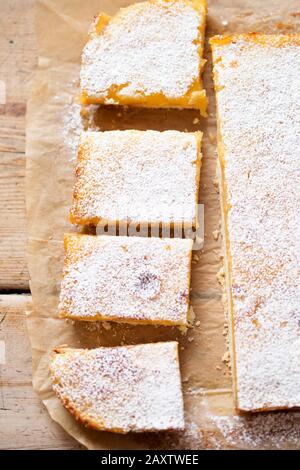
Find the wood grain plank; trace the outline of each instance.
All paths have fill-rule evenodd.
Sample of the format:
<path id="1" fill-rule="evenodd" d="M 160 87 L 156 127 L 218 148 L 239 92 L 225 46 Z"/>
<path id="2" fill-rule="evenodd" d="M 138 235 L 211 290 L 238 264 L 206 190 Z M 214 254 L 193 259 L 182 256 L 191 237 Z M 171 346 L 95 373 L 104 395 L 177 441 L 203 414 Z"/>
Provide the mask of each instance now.
<path id="1" fill-rule="evenodd" d="M 29 90 L 29 82 L 37 62 L 37 52 L 35 34 L 35 25 L 34 4 L 34 0 L 0 0 L 1 15 L 0 18 L 0 80 L 4 84 L 6 91 L 5 103 L 1 103 L 0 112 L 0 151 L 9 152 L 24 152 L 25 146 L 25 124 L 26 102 Z"/>
<path id="2" fill-rule="evenodd" d="M 26 103 L 28 92 L 28 83 L 37 60 L 35 42 L 33 0 L 0 0 L 1 15 L 0 22 L 0 79 L 6 90 L 5 101 L 0 103 L 0 217 L 2 222 L 0 226 L 0 289 L 29 290 L 25 255 L 26 243 L 25 199 L 24 188 L 25 164 L 25 125 Z M 31 352 L 25 324 L 25 307 L 29 297 L 25 295 L 0 295 L 0 362 L 6 362 L 0 365 L 0 449 L 64 449 L 79 448 L 78 444 L 61 429 L 50 417 L 33 390 L 31 382 Z"/>
<path id="3" fill-rule="evenodd" d="M 0 0 L 1 13 L 0 22 L 1 35 L 0 36 L 0 78 L 6 82 L 7 103 L 25 103 L 28 91 L 27 88 L 30 77 L 37 60 L 36 53 L 35 28 L 34 0 Z"/>
<path id="4" fill-rule="evenodd" d="M 26 231 L 25 208 L 24 180 L 25 172 L 25 125 L 26 103 L 28 92 L 28 84 L 37 61 L 37 56 L 35 39 L 34 6 L 34 0 L 0 0 L 1 15 L 0 20 L 0 85 L 6 89 L 4 102 L 0 101 L 0 215 L 1 219 L 0 230 L 0 291 L 13 290 L 29 291 L 29 275 L 26 266 Z M 0 98 L 4 97 L 0 93 Z"/>
<path id="5" fill-rule="evenodd" d="M 24 181 L 25 167 L 25 155 L 16 153 L 1 153 L 0 160 L 0 218 L 1 222 L 0 227 L 0 290 L 20 290 L 24 291 L 29 290 L 28 278 L 29 278 L 27 267 L 25 249 L 26 251 L 26 226 L 25 203 Z"/>
<path id="6" fill-rule="evenodd" d="M 32 389 L 31 378 L 31 351 L 27 334 L 25 320 L 25 312 L 26 304 L 30 299 L 30 295 L 0 295 L 0 449 L 80 449 L 79 444 L 74 440 L 58 425 L 51 419 L 46 410 Z M 5 354 L 3 350 L 5 344 Z"/>

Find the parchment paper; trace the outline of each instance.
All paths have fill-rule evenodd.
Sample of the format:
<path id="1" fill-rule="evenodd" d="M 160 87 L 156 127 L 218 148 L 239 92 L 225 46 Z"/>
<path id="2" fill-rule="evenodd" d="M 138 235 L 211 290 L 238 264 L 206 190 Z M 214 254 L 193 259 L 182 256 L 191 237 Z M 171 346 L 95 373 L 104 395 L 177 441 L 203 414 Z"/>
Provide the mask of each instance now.
<path id="1" fill-rule="evenodd" d="M 216 155 L 214 102 L 209 47 L 206 48 L 207 63 L 205 70 L 204 81 L 210 100 L 208 119 L 200 119 L 198 111 L 125 109 L 110 107 L 94 108 L 80 118 L 80 107 L 78 103 L 78 83 L 80 56 L 91 18 L 102 10 L 112 15 L 121 6 L 129 5 L 130 1 L 80 0 L 39 0 L 37 4 L 36 26 L 39 51 L 39 66 L 32 84 L 32 91 L 27 113 L 27 163 L 26 186 L 29 244 L 28 257 L 33 303 L 28 312 L 28 329 L 32 347 L 33 369 L 33 385 L 54 420 L 81 443 L 90 449 L 211 448 L 297 448 L 300 444 L 300 422 L 297 413 L 272 413 L 249 417 L 235 417 L 232 403 L 230 371 L 227 365 L 225 316 L 222 301 L 222 288 L 217 279 L 217 275 L 222 265 L 221 254 L 221 241 L 218 235 L 220 220 L 219 197 L 215 182 Z M 77 230 L 68 223 L 73 180 L 74 152 L 80 124 L 85 128 L 102 129 L 173 129 L 193 131 L 199 129 L 204 131 L 203 152 L 204 156 L 201 177 L 200 202 L 205 205 L 205 239 L 203 252 L 195 252 L 192 267 L 192 283 L 191 302 L 195 316 L 194 326 L 184 334 L 175 328 L 142 326 L 121 326 L 114 324 L 93 324 L 82 322 L 72 323 L 58 318 L 57 307 L 63 260 L 63 232 Z M 66 344 L 72 347 L 96 347 L 102 345 L 119 345 L 174 339 L 180 342 L 180 360 L 183 385 L 187 428 L 183 433 L 133 434 L 122 436 L 85 429 L 65 410 L 52 392 L 48 369 L 48 354 L 54 346 Z M 217 33 L 257 31 L 266 33 L 293 32 L 299 31 L 299 2 L 292 0 L 281 1 L 249 0 L 213 0 L 208 2 L 209 8 L 207 38 Z"/>

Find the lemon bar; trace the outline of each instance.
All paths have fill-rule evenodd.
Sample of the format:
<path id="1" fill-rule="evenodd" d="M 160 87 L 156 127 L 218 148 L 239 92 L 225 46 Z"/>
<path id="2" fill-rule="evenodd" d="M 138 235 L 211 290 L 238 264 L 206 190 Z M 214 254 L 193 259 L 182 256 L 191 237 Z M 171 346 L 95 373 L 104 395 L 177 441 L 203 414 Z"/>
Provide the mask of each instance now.
<path id="1" fill-rule="evenodd" d="M 81 137 L 78 149 L 78 162 L 76 172 L 76 180 L 70 217 L 72 223 L 81 225 L 88 224 L 96 225 L 100 222 L 128 224 L 149 224 L 169 226 L 197 226 L 197 210 L 201 157 L 201 133 L 187 133 L 175 131 L 141 131 L 129 130 L 125 131 L 84 132 Z"/>
<path id="2" fill-rule="evenodd" d="M 97 103 L 127 105 L 161 108 L 172 107 L 199 109 L 202 115 L 206 115 L 207 98 L 202 85 L 201 74 L 205 61 L 203 57 L 203 48 L 206 12 L 206 0 L 151 0 L 123 8 L 112 18 L 102 12 L 91 25 L 88 42 L 83 51 L 80 81 L 83 104 Z"/>
<path id="3" fill-rule="evenodd" d="M 300 278 L 299 274 L 300 258 L 300 169 L 299 165 L 300 105 L 300 35 L 266 35 L 250 34 L 225 37 L 218 36 L 210 39 L 213 51 L 214 77 L 217 100 L 221 197 L 226 254 L 226 276 L 232 335 L 231 339 L 233 375 L 236 408 L 243 411 L 258 411 L 300 407 Z"/>
<path id="4" fill-rule="evenodd" d="M 60 316 L 78 320 L 94 321 L 99 320 L 132 323 L 147 323 L 167 325 L 187 325 L 189 306 L 189 295 L 192 240 L 175 238 L 171 239 L 149 238 L 145 237 L 97 236 L 70 234 L 64 236 L 65 250 L 64 268 L 59 307 Z"/>
<path id="5" fill-rule="evenodd" d="M 183 402 L 178 357 L 178 342 L 162 342 L 157 343 L 117 347 L 102 347 L 95 349 L 76 349 L 61 347 L 55 349 L 50 358 L 50 367 L 53 389 L 65 407 L 76 419 L 89 428 L 119 433 L 171 430 L 184 430 Z"/>

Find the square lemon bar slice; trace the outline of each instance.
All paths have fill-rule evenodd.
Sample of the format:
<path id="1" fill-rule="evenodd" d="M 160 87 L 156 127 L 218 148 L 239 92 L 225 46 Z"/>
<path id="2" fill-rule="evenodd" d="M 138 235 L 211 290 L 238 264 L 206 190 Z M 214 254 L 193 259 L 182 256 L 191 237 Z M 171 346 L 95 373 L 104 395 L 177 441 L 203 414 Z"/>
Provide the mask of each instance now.
<path id="1" fill-rule="evenodd" d="M 60 316 L 77 320 L 95 321 L 99 320 L 132 323 L 143 323 L 167 325 L 187 325 L 189 305 L 190 271 L 193 240 L 176 238 L 168 239 L 142 237 L 100 236 L 69 234 L 64 238 L 65 249 L 64 267 L 59 307 Z"/>
<path id="2" fill-rule="evenodd" d="M 87 104 L 96 103 L 128 105 L 161 108 L 168 107 L 191 108 L 199 109 L 202 115 L 206 115 L 207 98 L 202 85 L 201 74 L 204 63 L 203 56 L 203 48 L 206 12 L 206 2 L 202 0 L 152 0 L 144 2 L 137 3 L 121 9 L 113 18 L 101 12 L 94 22 L 90 30 L 89 40 L 83 51 L 81 73 L 81 90 L 83 102 Z"/>
<path id="3" fill-rule="evenodd" d="M 299 324 L 300 304 L 299 299 L 300 273 L 299 269 L 300 251 L 299 213 L 300 201 L 299 141 L 300 129 L 300 35 L 268 35 L 250 34 L 225 37 L 219 36 L 211 39 L 218 114 L 220 179 L 221 197 L 226 254 L 226 275 L 231 328 L 231 342 L 234 390 L 236 408 L 243 411 L 262 411 L 300 407 L 300 339 Z"/>
<path id="4" fill-rule="evenodd" d="M 161 342 L 157 343 L 115 347 L 102 347 L 95 349 L 73 349 L 65 347 L 59 347 L 54 350 L 50 358 L 50 369 L 53 389 L 67 410 L 80 422 L 90 428 L 118 433 L 176 430 L 184 430 L 183 402 L 178 357 L 178 342 Z"/>
<path id="5" fill-rule="evenodd" d="M 102 223 L 148 225 L 197 227 L 197 210 L 201 157 L 201 132 L 187 133 L 175 131 L 141 131 L 129 130 L 125 131 L 85 132 L 81 135 L 78 151 L 78 162 L 76 172 L 76 180 L 70 217 L 72 223 L 81 225 Z"/>

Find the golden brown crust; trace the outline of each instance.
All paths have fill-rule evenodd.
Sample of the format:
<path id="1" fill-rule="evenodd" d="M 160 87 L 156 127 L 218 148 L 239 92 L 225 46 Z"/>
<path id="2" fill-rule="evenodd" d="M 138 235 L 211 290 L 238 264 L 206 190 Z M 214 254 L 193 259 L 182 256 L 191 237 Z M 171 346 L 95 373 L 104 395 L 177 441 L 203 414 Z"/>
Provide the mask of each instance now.
<path id="1" fill-rule="evenodd" d="M 300 35 L 298 34 L 271 35 L 257 33 L 253 32 L 254 33 L 245 34 L 223 35 L 217 35 L 212 37 L 209 41 L 212 47 L 218 47 L 227 45 L 231 43 L 235 43 L 242 40 L 243 41 L 263 45 L 268 45 L 276 47 L 280 47 L 288 45 L 300 45 Z"/>
<path id="2" fill-rule="evenodd" d="M 205 61 L 202 57 L 203 53 L 205 26 L 205 19 L 207 8 L 205 0 L 183 0 L 179 2 L 166 0 L 151 0 L 141 5 L 135 4 L 122 9 L 112 18 L 101 12 L 92 24 L 89 34 L 90 39 L 83 53 L 81 78 L 82 100 L 83 104 L 114 104 L 135 106 L 168 108 L 177 107 L 199 109 L 202 115 L 206 117 L 207 97 L 202 85 L 201 74 Z M 95 67 L 92 62 L 96 63 L 96 58 L 106 53 L 106 49 L 102 49 L 97 39 L 102 35 L 104 43 L 108 38 L 112 39 L 106 28 L 111 26 L 120 29 L 119 36 L 122 40 L 123 34 L 131 34 L 131 46 L 127 52 L 131 57 L 133 44 L 136 43 L 137 51 L 144 39 L 146 46 L 150 40 L 152 30 L 153 38 L 157 35 L 151 28 L 148 22 L 153 21 L 152 27 L 156 25 L 158 11 L 160 11 L 159 21 L 163 22 L 168 16 L 177 15 L 180 21 L 181 15 L 186 15 L 187 30 L 191 29 L 195 30 L 195 36 L 193 40 L 188 39 L 189 35 L 184 39 L 184 27 L 180 28 L 180 24 L 177 20 L 170 30 L 170 34 L 174 34 L 173 28 L 179 27 L 178 34 L 173 37 L 172 48 L 174 52 L 178 48 L 188 48 L 186 56 L 197 46 L 197 56 L 189 60 L 198 63 L 198 74 L 195 70 L 189 78 L 188 85 L 185 79 L 185 87 L 176 85 L 180 80 L 180 63 L 183 59 L 181 53 L 169 63 L 169 70 L 168 79 L 174 81 L 173 91 L 171 93 L 169 86 L 164 86 L 167 77 L 162 79 L 160 87 L 154 86 L 155 80 L 145 80 L 145 76 L 136 81 L 129 78 L 131 76 L 122 62 L 122 57 L 119 61 L 120 76 L 113 78 L 108 76 L 107 81 L 98 80 L 97 75 L 101 69 L 100 60 Z M 144 14 L 145 28 L 131 29 L 132 18 L 135 14 L 135 20 L 143 21 Z M 108 39 L 111 48 L 109 56 L 111 61 L 118 52 Z M 137 60 L 135 75 L 139 73 L 138 63 L 147 56 L 146 48 L 143 56 Z M 160 26 L 163 32 L 168 26 L 168 21 Z M 149 71 L 149 66 L 145 66 L 149 74 L 156 74 L 156 69 Z M 131 68 L 134 71 L 135 61 L 130 58 Z M 165 52 L 157 51 L 158 61 Z M 143 37 L 142 31 L 149 28 L 149 32 Z M 126 21 L 131 22 L 125 29 Z M 199 21 L 196 29 L 194 21 Z M 164 60 L 170 60 L 170 54 Z M 167 31 L 165 41 L 169 35 Z M 181 69 L 188 69 L 182 65 Z M 194 11 L 191 15 L 191 6 Z M 151 10 L 153 15 L 151 20 Z"/>
<path id="3" fill-rule="evenodd" d="M 125 228 L 133 224 L 154 229 L 160 227 L 180 230 L 183 224 L 198 227 L 197 210 L 201 163 L 201 148 L 202 132 L 184 133 L 176 131 L 132 131 L 88 132 L 82 133 L 78 149 L 76 176 L 70 219 L 73 224 L 97 226 L 101 222 L 111 226 Z M 146 166 L 147 172 L 139 171 Z"/>
<path id="4" fill-rule="evenodd" d="M 89 428 L 101 431 L 105 430 L 111 432 L 124 434 L 131 431 L 138 432 L 166 430 L 179 430 L 184 428 L 182 398 L 178 361 L 178 347 L 176 341 L 150 344 L 107 348 L 100 348 L 92 350 L 76 349 L 61 346 L 54 349 L 50 358 L 50 370 L 54 391 L 64 406 L 80 423 Z"/>
<path id="5" fill-rule="evenodd" d="M 193 241 L 189 239 L 168 239 L 137 237 L 96 236 L 73 234 L 66 234 L 64 238 L 65 252 L 63 277 L 59 307 L 59 313 L 61 317 L 84 321 L 112 321 L 137 324 L 186 325 L 188 321 L 191 260 Z"/>
<path id="6" fill-rule="evenodd" d="M 295 58 L 299 57 L 300 35 L 262 35 L 253 33 L 229 36 L 216 36 L 210 40 L 213 49 L 214 81 L 217 99 L 218 145 L 220 190 L 223 226 L 227 296 L 231 334 L 231 351 L 235 407 L 240 411 L 266 411 L 298 408 L 299 396 L 296 373 L 298 366 L 289 364 L 297 361 L 297 338 L 294 325 L 295 294 L 294 289 L 296 274 L 294 255 L 296 251 L 294 234 L 291 229 L 295 204 L 287 193 L 282 193 L 282 179 L 286 177 L 286 185 L 292 190 L 299 186 L 299 182 L 291 183 L 297 178 L 293 168 L 297 166 L 297 159 L 292 142 L 297 129 L 295 110 L 298 102 Z M 279 112 L 287 118 L 280 122 L 280 126 L 270 125 L 278 120 Z M 288 159 L 284 161 L 285 156 L 284 148 L 288 149 Z M 272 164 L 268 164 L 268 158 L 272 158 Z M 282 233 L 286 235 L 282 244 Z M 281 163 L 285 165 L 282 173 Z M 262 212 L 269 214 L 261 217 Z M 264 170 L 263 184 L 261 179 Z M 283 213 L 282 206 L 287 208 Z"/>

